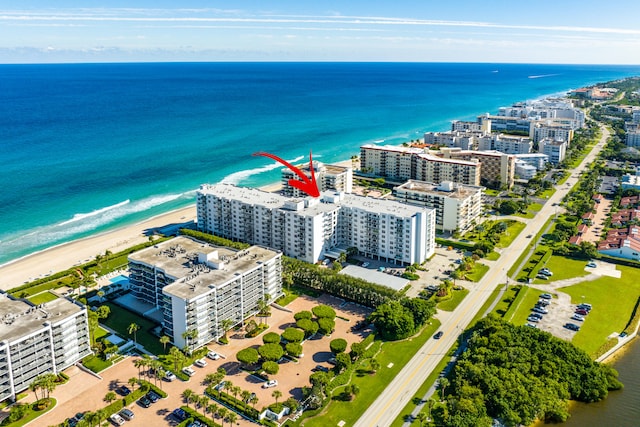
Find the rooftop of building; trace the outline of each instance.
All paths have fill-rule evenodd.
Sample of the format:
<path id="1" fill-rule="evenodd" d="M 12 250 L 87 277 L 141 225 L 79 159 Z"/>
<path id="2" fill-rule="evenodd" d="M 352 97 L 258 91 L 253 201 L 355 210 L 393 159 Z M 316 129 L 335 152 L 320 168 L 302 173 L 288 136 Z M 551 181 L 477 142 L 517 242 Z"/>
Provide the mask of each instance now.
<path id="1" fill-rule="evenodd" d="M 385 145 L 364 144 L 360 148 L 380 150 L 381 151 L 390 151 L 409 154 L 419 154 L 424 153 L 424 150 L 419 148 L 408 147 L 389 145 Z"/>
<path id="2" fill-rule="evenodd" d="M 56 323 L 69 317 L 70 316 L 83 310 L 85 308 L 64 298 L 59 298 L 36 306 L 28 302 L 11 298 L 6 294 L 0 294 L 0 341 L 14 341 L 19 338 L 42 329 L 46 322 L 52 323 Z"/>
<path id="3" fill-rule="evenodd" d="M 503 156 L 512 157 L 515 155 L 505 153 L 495 150 L 485 150 L 481 151 L 473 150 L 462 150 L 450 149 L 446 151 L 449 151 L 452 155 L 461 156 L 468 156 L 485 157 L 489 157 L 502 158 Z"/>
<path id="4" fill-rule="evenodd" d="M 521 154 L 515 154 L 513 155 L 517 158 L 515 159 L 522 158 L 546 158 L 550 157 L 546 154 L 542 153 L 525 153 Z"/>
<path id="5" fill-rule="evenodd" d="M 259 246 L 252 246 L 244 250 L 236 250 L 231 248 L 211 245 L 186 236 L 179 236 L 129 255 L 131 261 L 152 265 L 168 274 L 178 281 L 163 288 L 165 292 L 187 299 L 199 296 L 210 291 L 211 287 L 224 285 L 241 274 L 252 270 L 260 264 L 278 256 L 278 252 Z"/>
<path id="6" fill-rule="evenodd" d="M 332 164 L 325 164 L 321 162 L 315 161 L 313 163 L 314 173 L 322 172 L 335 175 L 347 172 L 351 168 L 343 166 Z M 310 172 L 310 167 L 308 163 L 296 165 L 297 168 L 304 172 Z M 295 175 L 294 171 L 288 168 L 284 168 L 280 171 L 284 174 L 289 175 Z"/>
<path id="7" fill-rule="evenodd" d="M 469 166 L 478 167 L 479 163 L 477 162 L 457 159 L 440 157 L 436 155 L 430 154 L 419 154 L 418 157 L 426 160 L 432 162 L 448 163 L 455 164 L 463 166 Z M 460 152 L 455 152 L 458 153 Z"/>
<path id="8" fill-rule="evenodd" d="M 416 180 L 408 180 L 407 182 L 394 188 L 394 191 L 410 191 L 440 196 L 457 199 L 465 199 L 472 195 L 482 191 L 485 187 L 448 182 L 446 181 L 439 184 Z"/>
<path id="9" fill-rule="evenodd" d="M 241 200 L 249 204 L 266 206 L 271 209 L 282 209 L 295 211 L 297 215 L 308 216 L 314 216 L 320 213 L 329 212 L 339 209 L 340 205 L 367 210 L 377 213 L 409 217 L 424 209 L 394 201 L 348 194 L 338 193 L 331 191 L 323 192 L 320 198 L 310 198 L 303 199 L 288 198 L 279 194 L 267 193 L 257 189 L 238 187 L 228 184 L 217 184 L 200 188 L 203 193 L 213 194 L 227 198 Z"/>

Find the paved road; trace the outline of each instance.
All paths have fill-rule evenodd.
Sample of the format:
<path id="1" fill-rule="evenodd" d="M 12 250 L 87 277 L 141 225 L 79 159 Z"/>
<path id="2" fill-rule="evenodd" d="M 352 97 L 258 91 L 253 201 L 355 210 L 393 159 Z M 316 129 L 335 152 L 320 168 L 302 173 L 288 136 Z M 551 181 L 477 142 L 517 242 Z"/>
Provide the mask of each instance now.
<path id="1" fill-rule="evenodd" d="M 572 173 L 564 185 L 560 186 L 538 213 L 526 226 L 507 251 L 502 254 L 482 280 L 470 288 L 470 293 L 455 310 L 446 318 L 441 319 L 444 336 L 439 340 L 430 339 L 425 344 L 407 364 L 355 424 L 356 427 L 389 426 L 398 416 L 402 410 L 454 343 L 459 335 L 467 326 L 498 284 L 506 282 L 507 272 L 517 260 L 521 253 L 527 249 L 531 240 L 525 237 L 530 234 L 536 234 L 548 219 L 556 213 L 556 205 L 560 203 L 567 193 L 577 182 L 582 171 L 593 161 L 603 148 L 609 136 L 609 131 L 602 126 L 602 136 L 600 140 L 583 161 Z"/>

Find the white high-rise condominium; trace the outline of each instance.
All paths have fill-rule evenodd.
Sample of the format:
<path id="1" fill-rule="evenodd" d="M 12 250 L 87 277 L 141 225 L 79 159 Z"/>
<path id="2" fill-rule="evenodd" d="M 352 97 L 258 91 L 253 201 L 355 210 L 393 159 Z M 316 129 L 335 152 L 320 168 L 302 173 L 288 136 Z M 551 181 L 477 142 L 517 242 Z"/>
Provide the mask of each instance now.
<path id="1" fill-rule="evenodd" d="M 355 247 L 363 255 L 399 264 L 421 263 L 433 254 L 435 246 L 435 222 L 433 210 L 388 200 L 371 198 L 341 193 L 323 193 L 321 198 L 290 199 L 278 194 L 226 184 L 204 185 L 198 192 L 198 228 L 203 231 L 233 240 L 262 245 L 281 251 L 286 255 L 309 262 L 317 262 L 337 248 Z"/>

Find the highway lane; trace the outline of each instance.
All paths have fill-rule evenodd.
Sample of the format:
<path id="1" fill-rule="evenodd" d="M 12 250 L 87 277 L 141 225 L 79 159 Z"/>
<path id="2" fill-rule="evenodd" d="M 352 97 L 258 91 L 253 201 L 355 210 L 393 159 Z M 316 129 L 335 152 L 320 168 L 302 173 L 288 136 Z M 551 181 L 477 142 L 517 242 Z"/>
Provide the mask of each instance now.
<path id="1" fill-rule="evenodd" d="M 428 377 L 455 342 L 459 334 L 468 327 L 473 318 L 495 288 L 500 284 L 506 282 L 507 272 L 531 243 L 531 239 L 525 237 L 530 234 L 535 235 L 544 225 L 546 221 L 557 213 L 557 206 L 578 181 L 580 175 L 602 150 L 609 136 L 609 131 L 602 126 L 602 137 L 573 172 L 564 184 L 560 186 L 538 213 L 527 225 L 507 250 L 503 251 L 501 256 L 480 282 L 471 286 L 469 294 L 456 309 L 443 322 L 441 328 L 445 335 L 439 340 L 429 339 L 407 364 L 355 424 L 356 427 L 388 426 L 399 416 L 401 411 Z"/>

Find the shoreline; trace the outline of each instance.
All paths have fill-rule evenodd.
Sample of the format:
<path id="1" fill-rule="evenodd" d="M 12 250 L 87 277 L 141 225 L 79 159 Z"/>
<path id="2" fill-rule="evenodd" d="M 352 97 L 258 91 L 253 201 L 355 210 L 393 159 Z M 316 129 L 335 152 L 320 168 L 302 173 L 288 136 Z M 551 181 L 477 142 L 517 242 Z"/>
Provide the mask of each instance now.
<path id="1" fill-rule="evenodd" d="M 0 265 L 0 290 L 6 291 L 28 282 L 72 267 L 78 264 L 86 262 L 107 251 L 117 252 L 147 241 L 148 237 L 147 232 L 153 229 L 160 229 L 173 225 L 188 223 L 197 219 L 196 203 L 156 215 L 133 224 L 63 243 L 37 251 Z M 263 191 L 274 192 L 279 191 L 283 185 L 278 181 L 258 187 Z M 352 161 L 348 160 L 333 162 L 332 164 L 351 167 Z"/>

